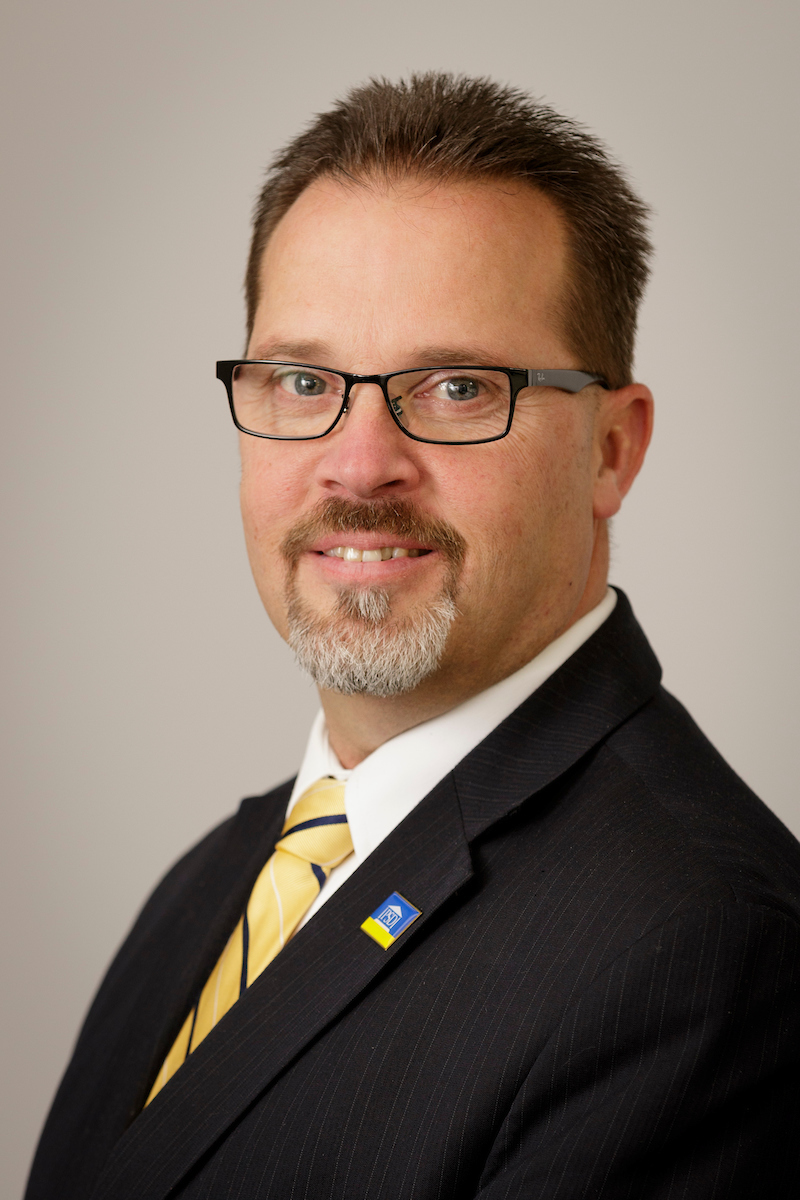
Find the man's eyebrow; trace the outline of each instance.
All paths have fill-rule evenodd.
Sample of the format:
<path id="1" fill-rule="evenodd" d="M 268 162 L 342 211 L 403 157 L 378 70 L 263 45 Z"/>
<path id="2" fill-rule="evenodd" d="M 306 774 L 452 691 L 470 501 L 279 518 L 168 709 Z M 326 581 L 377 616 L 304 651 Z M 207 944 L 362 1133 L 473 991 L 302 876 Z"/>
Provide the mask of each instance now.
<path id="1" fill-rule="evenodd" d="M 394 370 L 412 369 L 416 367 L 451 366 L 503 366 L 516 365 L 498 361 L 498 354 L 484 346 L 453 347 L 433 346 L 417 347 L 394 366 Z M 327 367 L 347 371 L 349 366 L 334 360 L 329 344 L 311 341 L 303 342 L 280 341 L 261 344 L 253 348 L 252 357 L 259 359 L 278 359 Z"/>
<path id="2" fill-rule="evenodd" d="M 279 341 L 259 344 L 253 350 L 251 357 L 258 359 L 272 359 L 285 360 L 313 365 L 334 365 L 326 361 L 331 358 L 330 349 L 325 343 L 310 341 Z"/>
<path id="3" fill-rule="evenodd" d="M 439 346 L 417 347 L 414 351 L 408 367 L 421 366 L 509 366 L 514 364 L 499 361 L 503 356 L 484 346 L 473 345 L 466 347 L 447 347 Z"/>

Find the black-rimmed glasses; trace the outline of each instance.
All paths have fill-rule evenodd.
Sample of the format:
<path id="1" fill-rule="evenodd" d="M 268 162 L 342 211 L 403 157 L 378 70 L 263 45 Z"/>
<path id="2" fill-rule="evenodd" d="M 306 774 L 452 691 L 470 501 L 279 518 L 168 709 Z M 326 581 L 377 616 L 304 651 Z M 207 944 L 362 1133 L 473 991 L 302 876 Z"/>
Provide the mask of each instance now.
<path id="1" fill-rule="evenodd" d="M 454 366 L 411 369 L 386 374 L 362 375 L 334 371 L 308 364 L 268 360 L 226 360 L 217 362 L 217 376 L 226 386 L 233 420 L 240 431 L 259 437 L 282 440 L 308 440 L 326 436 L 348 410 L 351 390 L 355 384 L 368 383 L 380 385 L 389 413 L 402 432 L 416 441 L 449 445 L 482 443 L 497 440 L 509 433 L 519 392 L 526 388 L 549 387 L 575 394 L 591 384 L 608 387 L 603 377 L 576 370 L 549 370 L 470 366 Z"/>

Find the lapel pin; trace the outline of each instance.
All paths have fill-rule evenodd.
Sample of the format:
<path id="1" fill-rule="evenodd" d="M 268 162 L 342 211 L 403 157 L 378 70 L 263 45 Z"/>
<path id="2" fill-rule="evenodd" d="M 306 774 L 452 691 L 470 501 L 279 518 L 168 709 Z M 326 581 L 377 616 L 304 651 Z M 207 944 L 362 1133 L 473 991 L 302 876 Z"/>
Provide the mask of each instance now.
<path id="1" fill-rule="evenodd" d="M 360 928 L 386 950 L 392 946 L 403 932 L 421 915 L 421 911 L 411 904 L 397 892 L 393 892 L 362 924 Z"/>

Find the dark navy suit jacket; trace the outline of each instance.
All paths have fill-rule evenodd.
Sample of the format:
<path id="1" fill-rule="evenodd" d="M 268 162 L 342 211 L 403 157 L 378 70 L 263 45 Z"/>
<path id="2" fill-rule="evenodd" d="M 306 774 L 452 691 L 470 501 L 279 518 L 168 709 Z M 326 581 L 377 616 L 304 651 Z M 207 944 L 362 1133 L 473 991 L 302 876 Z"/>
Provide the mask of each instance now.
<path id="1" fill-rule="evenodd" d="M 148 902 L 99 989 L 47 1122 L 29 1181 L 28 1200 L 280 1200 L 502 1198 L 657 1200 L 800 1197 L 800 845 L 725 764 L 678 703 L 660 688 L 660 669 L 623 595 L 611 617 L 571 659 L 445 778 L 342 886 L 245 993 L 145 1111 L 141 1109 L 161 1062 L 235 923 L 281 828 L 290 784 L 250 800 L 174 867 Z M 423 913 L 387 952 L 361 931 L 361 922 L 395 890 Z"/>

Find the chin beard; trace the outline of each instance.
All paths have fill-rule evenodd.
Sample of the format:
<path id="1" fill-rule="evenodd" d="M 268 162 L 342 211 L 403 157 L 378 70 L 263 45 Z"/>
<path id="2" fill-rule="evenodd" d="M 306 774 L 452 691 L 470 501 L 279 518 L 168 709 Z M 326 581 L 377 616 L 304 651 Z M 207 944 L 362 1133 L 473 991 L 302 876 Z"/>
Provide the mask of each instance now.
<path id="1" fill-rule="evenodd" d="M 288 597 L 288 642 L 301 666 L 320 688 L 346 695 L 358 694 L 387 697 L 411 691 L 438 669 L 451 626 L 458 613 L 451 581 L 433 602 L 398 621 L 392 621 L 390 597 L 383 588 L 341 589 L 334 613 L 328 617 L 318 617 L 309 612 L 292 588 Z"/>
<path id="2" fill-rule="evenodd" d="M 348 695 L 359 694 L 387 697 L 411 691 L 438 669 L 451 627 L 458 613 L 455 601 L 458 580 L 466 549 L 465 541 L 451 525 L 419 513 L 406 499 L 357 502 L 331 497 L 316 507 L 289 532 L 281 547 L 287 567 L 286 590 L 288 641 L 301 667 L 309 673 L 320 688 Z M 344 587 L 339 590 L 332 614 L 322 616 L 305 606 L 297 589 L 296 572 L 300 557 L 323 534 L 335 532 L 344 535 L 356 531 L 385 533 L 390 546 L 392 537 L 410 538 L 439 550 L 446 565 L 446 576 L 439 594 L 401 619 L 393 619 L 390 593 L 383 588 Z"/>

